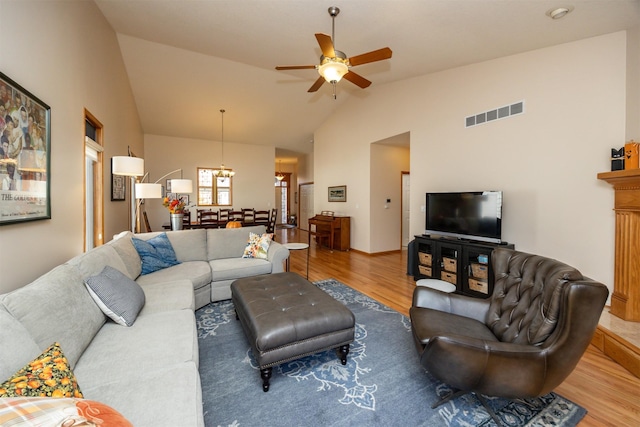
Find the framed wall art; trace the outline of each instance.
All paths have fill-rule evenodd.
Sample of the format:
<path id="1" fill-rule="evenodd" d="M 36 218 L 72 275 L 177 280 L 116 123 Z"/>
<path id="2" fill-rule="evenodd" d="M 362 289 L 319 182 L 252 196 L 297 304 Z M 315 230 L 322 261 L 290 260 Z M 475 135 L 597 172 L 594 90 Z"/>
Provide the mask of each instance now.
<path id="1" fill-rule="evenodd" d="M 346 184 L 341 186 L 336 186 L 328 187 L 328 202 L 346 202 L 347 188 Z"/>
<path id="2" fill-rule="evenodd" d="M 48 105 L 4 74 L 0 72 L 0 218 L 0 225 L 51 218 L 50 178 L 51 124 L 51 110 Z"/>
<path id="3" fill-rule="evenodd" d="M 114 175 L 112 172 L 111 177 L 112 175 L 111 190 L 111 201 L 124 201 L 126 194 L 126 180 L 125 182 L 126 177 L 123 175 Z M 113 159 L 111 160 L 112 166 L 112 171 L 113 171 Z"/>

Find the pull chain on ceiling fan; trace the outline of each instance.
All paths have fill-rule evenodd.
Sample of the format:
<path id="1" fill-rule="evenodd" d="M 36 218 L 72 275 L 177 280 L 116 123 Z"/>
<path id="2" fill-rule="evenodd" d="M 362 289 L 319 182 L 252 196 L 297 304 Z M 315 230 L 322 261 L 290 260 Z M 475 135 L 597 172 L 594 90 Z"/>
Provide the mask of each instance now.
<path id="1" fill-rule="evenodd" d="M 341 10 L 337 7 L 333 6 L 328 9 L 329 14 L 332 18 L 332 37 L 321 33 L 316 33 L 315 35 L 322 52 L 319 65 L 285 66 L 277 66 L 275 70 L 317 69 L 320 76 L 307 92 L 315 92 L 322 86 L 325 81 L 333 85 L 334 100 L 336 97 L 336 85 L 343 77 L 347 80 L 363 89 L 371 85 L 370 81 L 352 71 L 352 67 L 391 58 L 392 54 L 391 48 L 387 47 L 352 57 L 347 57 L 345 53 L 335 49 L 335 18 Z"/>

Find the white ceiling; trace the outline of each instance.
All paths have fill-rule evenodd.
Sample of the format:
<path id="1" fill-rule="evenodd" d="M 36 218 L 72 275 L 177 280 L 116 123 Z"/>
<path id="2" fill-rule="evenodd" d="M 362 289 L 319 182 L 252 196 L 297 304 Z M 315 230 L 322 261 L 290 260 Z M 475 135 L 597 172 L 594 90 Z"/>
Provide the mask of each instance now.
<path id="1" fill-rule="evenodd" d="M 224 141 L 277 146 L 279 154 L 312 151 L 313 132 L 349 97 L 364 97 L 375 86 L 468 64 L 634 27 L 640 24 L 640 0 L 265 0 L 94 0 L 117 34 L 142 124 L 144 133 L 209 140 L 221 140 L 221 108 L 227 109 L 224 118 Z M 331 5 L 342 9 L 335 21 L 335 47 L 351 56 L 389 46 L 394 54 L 390 60 L 359 66 L 353 70 L 374 83 L 369 89 L 361 89 L 347 81 L 338 83 L 337 100 L 333 99 L 331 85 L 325 83 L 317 93 L 306 93 L 318 76 L 316 70 L 276 71 L 275 65 L 312 65 L 319 62 L 320 51 L 314 33 L 332 34 L 331 19 L 327 11 Z M 574 6 L 574 11 L 562 19 L 553 22 L 545 13 L 550 9 L 569 5 Z"/>

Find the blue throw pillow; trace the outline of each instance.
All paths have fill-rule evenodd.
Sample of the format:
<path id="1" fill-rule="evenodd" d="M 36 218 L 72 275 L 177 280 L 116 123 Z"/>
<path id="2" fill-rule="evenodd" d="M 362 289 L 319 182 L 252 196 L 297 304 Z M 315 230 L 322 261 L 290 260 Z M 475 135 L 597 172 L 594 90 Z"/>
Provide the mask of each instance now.
<path id="1" fill-rule="evenodd" d="M 164 268 L 179 264 L 177 260 L 175 252 L 166 234 L 165 232 L 148 240 L 143 240 L 132 236 L 132 242 L 142 260 L 142 275 L 148 274 Z"/>

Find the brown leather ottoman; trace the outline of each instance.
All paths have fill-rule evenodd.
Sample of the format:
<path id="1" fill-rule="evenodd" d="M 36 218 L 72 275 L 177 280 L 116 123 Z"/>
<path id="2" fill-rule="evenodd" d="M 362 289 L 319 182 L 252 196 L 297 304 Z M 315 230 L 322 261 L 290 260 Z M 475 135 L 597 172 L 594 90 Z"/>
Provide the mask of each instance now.
<path id="1" fill-rule="evenodd" d="M 232 299 L 235 306 L 236 315 L 240 322 L 259 366 L 265 392 L 269 391 L 269 383 L 273 366 L 332 348 L 338 348 L 338 354 L 343 365 L 346 365 L 349 345 L 354 339 L 355 317 L 351 311 L 341 303 L 296 273 L 286 273 L 269 274 L 236 280 L 231 284 Z"/>

